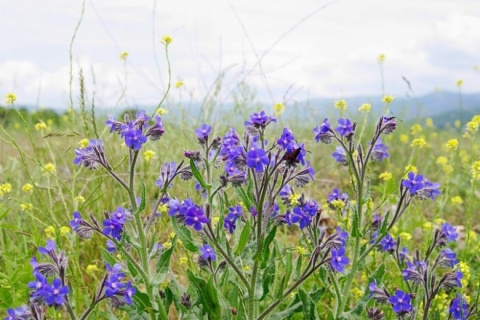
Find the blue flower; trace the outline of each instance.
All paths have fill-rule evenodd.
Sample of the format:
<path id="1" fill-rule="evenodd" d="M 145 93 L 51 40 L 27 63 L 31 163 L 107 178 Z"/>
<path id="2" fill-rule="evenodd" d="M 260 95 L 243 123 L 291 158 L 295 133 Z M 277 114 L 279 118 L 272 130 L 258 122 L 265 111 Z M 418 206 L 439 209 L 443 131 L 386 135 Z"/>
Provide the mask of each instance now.
<path id="1" fill-rule="evenodd" d="M 441 224 L 441 228 L 442 236 L 444 236 L 448 241 L 449 242 L 456 242 L 458 235 L 456 232 L 456 229 L 447 222 Z"/>
<path id="2" fill-rule="evenodd" d="M 45 296 L 45 289 L 47 285 L 48 287 L 48 282 L 46 278 L 42 274 L 37 272 L 35 275 L 36 279 L 36 281 L 32 281 L 28 283 L 28 288 L 35 291 L 31 293 L 32 300 L 40 300 L 40 301 L 44 300 Z"/>
<path id="3" fill-rule="evenodd" d="M 136 288 L 134 287 L 132 287 L 131 282 L 128 282 L 125 287 L 124 292 L 124 297 L 126 302 L 130 305 L 133 303 L 131 299 L 136 292 Z"/>
<path id="4" fill-rule="evenodd" d="M 330 204 L 332 202 L 336 200 L 339 200 L 345 203 L 347 202 L 348 198 L 348 194 L 346 193 L 341 193 L 340 189 L 334 188 L 331 193 L 328 194 L 327 202 Z"/>
<path id="5" fill-rule="evenodd" d="M 125 136 L 125 144 L 130 148 L 136 150 L 140 150 L 143 144 L 147 142 L 147 137 L 143 135 L 143 131 L 138 129 L 134 129 L 132 126 L 132 123 L 129 124 L 129 129 L 126 131 Z"/>
<path id="6" fill-rule="evenodd" d="M 52 285 L 46 285 L 44 289 L 45 295 L 45 302 L 50 306 L 61 306 L 64 304 L 65 300 L 65 296 L 69 294 L 69 290 L 68 286 L 63 286 L 62 282 L 61 280 L 57 278 L 52 281 Z"/>
<path id="7" fill-rule="evenodd" d="M 383 252 L 396 250 L 395 249 L 396 244 L 394 240 L 389 233 L 380 241 L 379 245 L 380 249 Z"/>
<path id="8" fill-rule="evenodd" d="M 7 309 L 7 312 L 8 316 L 4 319 L 7 320 L 23 320 L 34 319 L 30 310 L 27 306 L 24 306 L 13 309 Z"/>
<path id="9" fill-rule="evenodd" d="M 373 161 L 377 161 L 382 162 L 384 158 L 388 158 L 389 156 L 388 151 L 387 153 L 388 147 L 389 146 L 386 146 L 382 143 L 382 139 L 380 137 L 376 142 L 374 146 L 371 154 L 372 158 Z"/>
<path id="10" fill-rule="evenodd" d="M 48 255 L 50 251 L 51 252 L 54 252 L 56 249 L 56 242 L 50 239 L 46 241 L 46 247 L 40 247 L 38 248 L 38 252 L 43 255 Z"/>
<path id="11" fill-rule="evenodd" d="M 349 119 L 344 119 L 342 118 L 338 120 L 338 122 L 339 126 L 334 130 L 337 132 L 343 137 L 349 134 L 353 134 L 354 127 Z"/>
<path id="12" fill-rule="evenodd" d="M 452 249 L 447 248 L 440 251 L 440 255 L 443 257 L 443 261 L 449 265 L 452 268 L 457 264 L 460 262 L 456 259 L 456 253 L 451 250 Z"/>
<path id="13" fill-rule="evenodd" d="M 121 207 L 117 207 L 116 211 L 110 213 L 110 219 L 105 219 L 103 222 L 104 228 L 102 232 L 105 236 L 111 236 L 116 239 L 120 240 L 127 217 L 128 211 L 127 209 Z"/>
<path id="14" fill-rule="evenodd" d="M 331 126 L 329 122 L 328 123 L 328 118 L 325 118 L 320 128 L 317 127 L 313 129 L 313 133 L 315 134 L 315 139 L 317 143 L 320 141 L 325 144 L 329 144 L 331 143 L 333 138 L 333 134 L 329 131 L 331 131 Z"/>
<path id="15" fill-rule="evenodd" d="M 277 144 L 282 147 L 283 150 L 293 148 L 295 138 L 291 130 L 285 127 L 281 136 L 277 141 Z"/>
<path id="16" fill-rule="evenodd" d="M 337 146 L 335 149 L 336 151 L 332 153 L 333 158 L 339 163 L 345 166 L 346 164 L 347 166 L 347 162 L 345 150 L 341 146 Z"/>
<path id="17" fill-rule="evenodd" d="M 311 220 L 309 215 L 305 214 L 301 208 L 302 207 L 295 207 L 292 213 L 291 214 L 289 209 L 286 213 L 287 224 L 291 226 L 292 224 L 299 223 L 300 229 L 303 229 L 310 224 Z"/>
<path id="18" fill-rule="evenodd" d="M 268 165 L 269 161 L 268 157 L 263 149 L 252 149 L 254 150 L 250 150 L 247 154 L 247 166 L 254 169 L 259 172 L 262 172 L 264 168 L 263 167 L 267 165 Z"/>
<path id="19" fill-rule="evenodd" d="M 307 213 L 311 216 L 313 217 L 314 216 L 318 213 L 318 204 L 315 200 L 311 200 L 309 201 L 303 205 L 303 211 Z"/>
<path id="20" fill-rule="evenodd" d="M 110 239 L 106 241 L 107 251 L 111 253 L 115 253 L 117 251 L 115 243 L 111 240 Z"/>
<path id="21" fill-rule="evenodd" d="M 254 114 L 250 116 L 250 121 L 248 121 L 244 122 L 245 126 L 252 126 L 256 128 L 265 128 L 268 124 L 272 122 L 276 122 L 276 119 L 272 116 L 270 116 L 266 115 L 265 111 L 261 111 L 260 113 L 254 113 Z"/>
<path id="22" fill-rule="evenodd" d="M 421 175 L 414 175 L 416 174 L 410 171 L 407 175 L 407 179 L 403 179 L 402 181 L 402 185 L 409 190 L 410 194 L 414 195 L 420 190 L 424 187 L 424 177 Z"/>
<path id="23" fill-rule="evenodd" d="M 396 294 L 389 297 L 389 301 L 395 313 L 400 314 L 408 313 L 412 310 L 412 306 L 410 302 L 411 298 L 410 294 L 406 294 L 401 290 L 397 289 L 394 293 Z"/>
<path id="24" fill-rule="evenodd" d="M 110 297 L 114 295 L 120 290 L 125 287 L 125 284 L 121 282 L 121 277 L 117 274 L 112 274 L 106 281 L 105 283 L 106 289 L 105 293 L 107 297 Z"/>
<path id="25" fill-rule="evenodd" d="M 193 226 L 196 231 L 201 231 L 202 229 L 202 224 L 206 224 L 210 220 L 205 216 L 203 211 L 201 207 L 196 206 L 192 206 L 186 211 L 185 216 L 185 221 L 186 225 L 191 226 Z"/>
<path id="26" fill-rule="evenodd" d="M 346 251 L 345 247 L 341 247 L 337 249 L 332 249 L 332 252 L 331 265 L 334 270 L 338 272 L 343 272 L 345 266 L 349 264 L 349 262 L 350 262 L 348 258 L 344 256 Z"/>
<path id="27" fill-rule="evenodd" d="M 215 251 L 209 244 L 206 244 L 202 247 L 200 247 L 201 255 L 201 257 L 208 260 L 209 258 L 211 261 L 215 261 L 216 260 L 216 256 Z"/>
<path id="28" fill-rule="evenodd" d="M 468 306 L 465 298 L 462 296 L 457 292 L 457 298 L 453 299 L 450 305 L 449 309 L 449 313 L 454 319 L 461 320 L 466 320 L 468 315 L 469 315 Z"/>
<path id="29" fill-rule="evenodd" d="M 73 228 L 73 231 L 76 231 L 80 225 L 80 224 L 82 221 L 81 215 L 78 211 L 74 211 L 76 212 L 73 212 L 73 220 L 70 221 L 69 226 Z"/>
<path id="30" fill-rule="evenodd" d="M 195 129 L 195 133 L 196 133 L 198 139 L 204 139 L 208 137 L 211 131 L 211 126 L 207 125 L 208 124 L 204 124 L 199 128 Z"/>

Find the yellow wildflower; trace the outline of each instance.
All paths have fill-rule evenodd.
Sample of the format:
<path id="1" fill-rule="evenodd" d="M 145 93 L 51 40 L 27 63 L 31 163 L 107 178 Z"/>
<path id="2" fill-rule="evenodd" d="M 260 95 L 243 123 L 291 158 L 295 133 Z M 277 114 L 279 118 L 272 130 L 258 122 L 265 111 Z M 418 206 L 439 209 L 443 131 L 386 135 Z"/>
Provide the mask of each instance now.
<path id="1" fill-rule="evenodd" d="M 477 241 L 477 235 L 475 231 L 470 230 L 468 234 L 470 241 Z"/>
<path id="2" fill-rule="evenodd" d="M 129 54 L 128 52 L 124 51 L 125 52 L 122 52 L 119 54 L 119 58 L 124 61 L 128 58 Z"/>
<path id="3" fill-rule="evenodd" d="M 10 93 L 6 95 L 5 96 L 5 103 L 6 105 L 13 104 L 16 100 L 17 99 L 15 94 L 14 93 Z"/>
<path id="4" fill-rule="evenodd" d="M 14 128 L 17 129 L 19 129 L 21 126 L 19 122 L 15 122 L 14 124 Z"/>
<path id="5" fill-rule="evenodd" d="M 39 122 L 34 125 L 36 126 L 34 126 L 36 131 L 40 131 L 46 129 L 47 127 L 47 125 L 42 121 Z"/>
<path id="6" fill-rule="evenodd" d="M 391 104 L 395 98 L 396 97 L 389 95 L 391 96 L 383 96 L 382 101 L 387 104 Z"/>
<path id="7" fill-rule="evenodd" d="M 398 227 L 397 226 L 393 226 L 391 229 L 391 233 L 394 235 L 396 235 L 398 231 Z"/>
<path id="8" fill-rule="evenodd" d="M 343 209 L 345 205 L 345 203 L 341 200 L 334 200 L 329 203 L 334 207 L 338 209 Z"/>
<path id="9" fill-rule="evenodd" d="M 412 235 L 409 233 L 405 232 L 401 232 L 399 235 L 399 237 L 403 240 L 410 240 L 412 239 Z"/>
<path id="10" fill-rule="evenodd" d="M 412 165 L 409 165 L 405 166 L 405 172 L 407 172 L 407 173 L 411 171 L 412 172 L 416 174 L 417 174 L 418 170 L 416 166 Z"/>
<path id="11" fill-rule="evenodd" d="M 480 180 L 480 161 L 475 161 L 471 166 L 471 170 L 472 178 L 475 180 Z"/>
<path id="12" fill-rule="evenodd" d="M 335 100 L 335 108 L 338 109 L 342 110 L 343 111 L 347 109 L 347 105 L 346 101 L 342 99 L 343 100 L 338 100 L 340 101 Z"/>
<path id="13" fill-rule="evenodd" d="M 167 110 L 163 108 L 159 108 L 156 113 L 160 116 L 165 115 L 163 114 L 168 114 L 168 110 Z"/>
<path id="14" fill-rule="evenodd" d="M 175 83 L 175 87 L 178 88 L 182 87 L 184 84 L 184 82 L 182 81 L 178 81 Z"/>
<path id="15" fill-rule="evenodd" d="M 83 139 L 78 142 L 78 146 L 81 148 L 86 148 L 89 144 L 89 140 L 87 139 Z"/>
<path id="16" fill-rule="evenodd" d="M 430 128 L 433 128 L 434 126 L 433 119 L 431 118 L 427 118 L 426 121 L 426 126 Z"/>
<path id="17" fill-rule="evenodd" d="M 456 85 L 457 87 L 461 87 L 463 84 L 463 80 L 459 79 L 458 81 L 457 79 Z"/>
<path id="18" fill-rule="evenodd" d="M 393 174 L 387 171 L 384 172 L 379 175 L 379 178 L 385 180 L 383 181 L 388 181 L 392 179 L 393 175 Z"/>
<path id="19" fill-rule="evenodd" d="M 423 225 L 423 229 L 427 230 L 431 230 L 433 228 L 433 224 L 430 222 L 425 222 Z"/>
<path id="20" fill-rule="evenodd" d="M 377 59 L 377 61 L 379 64 L 383 63 L 385 59 L 385 55 L 384 54 L 380 54 Z"/>
<path id="21" fill-rule="evenodd" d="M 280 115 L 284 113 L 285 109 L 285 107 L 283 103 L 278 103 L 274 105 L 275 114 L 278 115 Z"/>
<path id="22" fill-rule="evenodd" d="M 66 234 L 70 233 L 71 229 L 70 228 L 66 226 L 62 226 L 60 229 L 60 232 L 62 236 L 65 236 Z"/>
<path id="23" fill-rule="evenodd" d="M 168 45 L 173 41 L 171 37 L 167 35 L 166 35 L 162 37 L 162 40 L 164 44 Z"/>
<path id="24" fill-rule="evenodd" d="M 10 183 L 5 183 L 1 185 L 0 186 L 0 195 L 2 195 L 7 194 L 11 192 L 12 187 Z"/>
<path id="25" fill-rule="evenodd" d="M 143 153 L 145 161 L 149 162 L 156 154 L 153 150 L 147 150 Z"/>
<path id="26" fill-rule="evenodd" d="M 158 208 L 158 212 L 161 214 L 163 214 L 167 213 L 168 209 L 168 208 L 167 204 L 160 204 Z"/>
<path id="27" fill-rule="evenodd" d="M 418 133 L 422 132 L 423 129 L 421 125 L 419 124 L 414 124 L 411 128 L 411 134 L 414 135 L 418 134 Z"/>
<path id="28" fill-rule="evenodd" d="M 460 128 L 461 126 L 461 121 L 457 119 L 457 120 L 454 121 L 454 125 L 456 128 Z"/>
<path id="29" fill-rule="evenodd" d="M 299 200 L 301 197 L 301 195 L 297 194 L 294 193 L 289 196 L 289 200 L 291 205 L 295 205 L 299 204 Z"/>
<path id="30" fill-rule="evenodd" d="M 163 247 L 166 251 L 167 250 L 172 247 L 172 243 L 170 242 L 167 242 L 163 243 Z"/>
<path id="31" fill-rule="evenodd" d="M 367 103 L 365 103 L 361 105 L 358 110 L 359 112 L 366 113 L 370 112 L 372 107 L 371 104 Z"/>
<path id="32" fill-rule="evenodd" d="M 439 158 L 438 156 L 436 163 L 442 165 L 444 165 L 448 163 L 448 158 L 444 156 L 440 156 Z"/>
<path id="33" fill-rule="evenodd" d="M 445 146 L 448 151 L 453 151 L 457 150 L 459 142 L 457 139 L 449 139 Z"/>
<path id="34" fill-rule="evenodd" d="M 461 280 L 462 286 L 465 287 L 468 285 L 468 282 L 471 276 L 470 269 L 470 268 L 466 262 L 461 261 L 456 265 L 454 266 L 453 270 L 455 270 L 458 268 L 459 271 L 463 274 L 463 278 Z"/>
<path id="35" fill-rule="evenodd" d="M 56 170 L 55 165 L 51 163 L 46 163 L 48 164 L 45 164 L 43 169 L 46 174 L 55 174 L 56 172 Z"/>
<path id="36" fill-rule="evenodd" d="M 186 266 L 188 262 L 188 258 L 186 257 L 180 257 L 180 265 L 182 266 Z"/>
<path id="37" fill-rule="evenodd" d="M 169 238 L 173 240 L 175 238 L 176 234 L 175 232 L 170 232 L 169 234 Z"/>
<path id="38" fill-rule="evenodd" d="M 405 134 L 401 134 L 400 137 L 400 141 L 404 143 L 408 143 L 409 142 L 409 138 L 408 135 Z"/>
<path id="39" fill-rule="evenodd" d="M 181 239 L 177 239 L 177 246 L 183 246 L 183 243 Z"/>
<path id="40" fill-rule="evenodd" d="M 248 272 L 249 270 L 250 272 L 250 266 L 247 265 L 243 267 L 243 270 Z"/>
<path id="41" fill-rule="evenodd" d="M 418 139 L 414 139 L 411 144 L 411 147 L 419 147 L 421 149 L 427 145 L 427 143 L 424 138 L 416 138 Z"/>
<path id="42" fill-rule="evenodd" d="M 353 288 L 352 287 L 351 292 L 355 300 L 356 301 L 357 301 L 361 298 L 363 297 L 364 293 L 364 291 L 358 288 Z"/>
<path id="43" fill-rule="evenodd" d="M 301 255 L 305 255 L 307 253 L 307 249 L 301 246 L 297 246 L 296 251 Z"/>
<path id="44" fill-rule="evenodd" d="M 26 204 L 28 203 L 21 203 L 20 206 L 21 210 L 24 211 L 28 211 L 32 209 L 33 207 L 34 206 L 30 203 Z"/>
<path id="45" fill-rule="evenodd" d="M 435 218 L 435 223 L 438 225 L 444 224 L 446 221 L 445 219 L 441 218 L 437 218 L 436 220 Z"/>
<path id="46" fill-rule="evenodd" d="M 44 229 L 45 234 L 48 239 L 55 239 L 56 237 L 56 230 L 54 226 L 48 226 L 48 227 Z"/>
<path id="47" fill-rule="evenodd" d="M 96 264 L 91 264 L 86 267 L 86 273 L 91 276 L 93 276 L 97 271 L 98 273 L 99 269 Z"/>
<path id="48" fill-rule="evenodd" d="M 213 227 L 216 227 L 219 222 L 220 218 L 218 216 L 214 216 L 216 217 L 213 217 L 212 222 Z"/>
<path id="49" fill-rule="evenodd" d="M 82 203 L 86 201 L 84 197 L 80 195 L 78 195 L 78 196 L 74 198 L 74 201 L 78 203 Z"/>

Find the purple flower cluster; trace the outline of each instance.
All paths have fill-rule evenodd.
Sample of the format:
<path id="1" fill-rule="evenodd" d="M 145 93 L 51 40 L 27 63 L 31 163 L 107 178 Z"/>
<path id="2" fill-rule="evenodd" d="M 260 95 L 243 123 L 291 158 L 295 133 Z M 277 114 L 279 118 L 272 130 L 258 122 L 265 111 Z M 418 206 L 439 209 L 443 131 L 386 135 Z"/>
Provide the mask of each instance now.
<path id="1" fill-rule="evenodd" d="M 371 155 L 373 161 L 377 161 L 382 162 L 384 158 L 388 158 L 389 156 L 388 151 L 387 153 L 388 147 L 389 146 L 384 145 L 381 138 L 378 138 L 373 147 Z"/>
<path id="2" fill-rule="evenodd" d="M 208 223 L 208 219 L 204 213 L 203 209 L 199 206 L 194 203 L 191 199 L 186 199 L 182 202 L 176 199 L 169 200 L 169 208 L 168 213 L 170 216 L 174 216 L 178 215 L 184 221 L 186 225 L 191 226 L 197 231 L 201 231 L 203 226 L 201 225 Z"/>
<path id="3" fill-rule="evenodd" d="M 238 205 L 233 207 L 229 207 L 229 212 L 225 218 L 224 221 L 224 228 L 228 229 L 230 233 L 233 233 L 236 228 L 236 222 L 243 214 L 243 209 L 241 205 Z"/>
<path id="4" fill-rule="evenodd" d="M 255 113 L 250 116 L 250 120 L 244 122 L 245 126 L 264 129 L 266 126 L 272 122 L 276 122 L 276 120 L 273 116 L 269 116 L 264 112 L 266 111 L 262 111 L 259 113 Z"/>
<path id="5" fill-rule="evenodd" d="M 395 292 L 395 295 L 391 295 L 388 300 L 392 306 L 393 311 L 398 314 L 404 314 L 408 313 L 412 311 L 413 307 L 411 303 L 411 295 L 406 293 L 401 290 L 397 289 Z"/>
<path id="6" fill-rule="evenodd" d="M 298 201 L 300 203 L 291 210 L 287 210 L 286 215 L 286 221 L 289 226 L 298 222 L 300 229 L 303 229 L 309 225 L 310 225 L 312 218 L 317 215 L 318 211 L 318 204 L 315 200 L 305 201 L 302 196 Z"/>
<path id="7" fill-rule="evenodd" d="M 28 320 L 33 318 L 32 312 L 31 311 L 29 307 L 25 306 L 21 306 L 14 309 L 9 308 L 7 311 L 8 316 L 4 319 L 7 320 Z"/>
<path id="8" fill-rule="evenodd" d="M 407 179 L 402 179 L 402 186 L 408 189 L 411 196 L 417 196 L 423 200 L 429 198 L 435 201 L 435 197 L 440 195 L 441 193 L 439 189 L 440 187 L 440 183 L 432 183 L 422 175 L 416 175 L 412 172 L 408 172 Z"/>
<path id="9" fill-rule="evenodd" d="M 76 156 L 73 162 L 76 165 L 82 165 L 89 169 L 97 169 L 99 164 L 107 168 L 108 168 L 108 163 L 105 157 L 103 144 L 100 139 L 96 140 L 92 138 L 89 142 L 89 146 L 85 148 L 75 148 L 75 154 Z"/>
<path id="10" fill-rule="evenodd" d="M 321 140 L 322 143 L 329 144 L 332 142 L 334 136 L 332 132 L 330 123 L 328 122 L 328 118 L 325 118 L 323 122 L 320 126 L 320 129 L 318 126 L 312 130 L 315 135 L 315 139 L 317 143 Z"/>
<path id="11" fill-rule="evenodd" d="M 136 291 L 135 287 L 133 287 L 131 282 L 125 283 L 121 281 L 125 278 L 125 274 L 121 270 L 122 268 L 120 264 L 115 264 L 113 267 L 108 264 L 106 266 L 108 273 L 108 277 L 105 282 L 105 296 L 109 298 L 113 298 L 123 297 L 126 303 L 132 305 L 132 298 Z"/>
<path id="12" fill-rule="evenodd" d="M 336 146 L 335 150 L 332 154 L 333 157 L 336 161 L 344 166 L 348 165 L 347 164 L 346 152 L 345 151 L 342 146 Z"/>
<path id="13" fill-rule="evenodd" d="M 454 318 L 452 319 L 461 320 L 467 320 L 467 316 L 469 315 L 468 305 L 464 296 L 461 296 L 457 291 L 457 298 L 453 299 L 451 302 L 449 309 L 449 314 Z"/>
<path id="14" fill-rule="evenodd" d="M 344 267 L 348 265 L 350 261 L 345 255 L 346 251 L 345 247 L 346 245 L 346 241 L 348 237 L 348 233 L 341 230 L 338 226 L 336 230 L 336 235 L 335 239 L 339 246 L 332 248 L 331 255 L 331 261 L 330 263 L 332 268 L 337 272 L 343 272 Z"/>
<path id="15" fill-rule="evenodd" d="M 335 209 L 335 206 L 333 204 L 334 201 L 341 201 L 345 204 L 347 203 L 348 199 L 348 194 L 346 193 L 341 193 L 340 189 L 334 188 L 331 193 L 329 193 L 327 198 L 327 202 L 332 209 Z"/>
<path id="16" fill-rule="evenodd" d="M 290 150 L 294 148 L 295 146 L 295 138 L 291 130 L 285 127 L 281 136 L 277 141 L 277 144 L 284 150 Z"/>
<path id="17" fill-rule="evenodd" d="M 32 303 L 40 304 L 45 303 L 49 306 L 60 307 L 65 303 L 65 296 L 67 296 L 69 292 L 68 286 L 65 286 L 59 278 L 54 279 L 51 284 L 49 284 L 47 278 L 40 273 L 36 273 L 36 281 L 28 282 L 28 288 L 33 290 L 30 294 Z"/>
<path id="18" fill-rule="evenodd" d="M 131 214 L 129 210 L 121 207 L 117 207 L 116 210 L 109 215 L 110 218 L 103 221 L 104 228 L 102 232 L 105 236 L 110 236 L 118 240 L 120 240 L 123 232 L 125 223 L 131 218 Z"/>
<path id="19" fill-rule="evenodd" d="M 202 247 L 200 247 L 201 255 L 202 258 L 206 260 L 214 261 L 216 260 L 216 256 L 215 251 L 209 244 L 206 244 Z"/>
<path id="20" fill-rule="evenodd" d="M 106 122 L 107 126 L 111 127 L 110 132 L 117 132 L 124 140 L 126 145 L 130 148 L 137 151 L 141 149 L 142 145 L 146 143 L 148 139 L 155 141 L 161 138 L 165 131 L 160 117 L 155 115 L 155 120 L 153 124 L 149 126 L 150 117 L 146 116 L 144 111 L 137 112 L 135 120 L 130 120 L 127 114 L 125 117 L 125 122 L 123 123 L 118 121 L 111 117 Z"/>
<path id="21" fill-rule="evenodd" d="M 258 172 L 263 172 L 265 166 L 269 164 L 269 159 L 264 149 L 258 148 L 252 148 L 247 154 L 247 158 L 246 162 L 248 167 L 254 169 Z"/>
<path id="22" fill-rule="evenodd" d="M 342 138 L 346 136 L 347 138 L 352 135 L 355 129 L 355 125 L 353 122 L 353 125 L 351 121 L 352 120 L 340 118 L 342 119 L 338 119 L 338 127 L 334 130 L 339 133 Z"/>

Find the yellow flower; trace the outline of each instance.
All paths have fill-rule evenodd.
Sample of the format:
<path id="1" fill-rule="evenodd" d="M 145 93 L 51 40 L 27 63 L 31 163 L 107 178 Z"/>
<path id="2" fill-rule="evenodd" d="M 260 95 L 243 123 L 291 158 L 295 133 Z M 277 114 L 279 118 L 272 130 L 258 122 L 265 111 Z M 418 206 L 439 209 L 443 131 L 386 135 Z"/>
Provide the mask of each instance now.
<path id="1" fill-rule="evenodd" d="M 421 149 L 427 145 L 427 143 L 424 138 L 416 138 L 418 139 L 414 139 L 411 144 L 411 147 L 419 147 Z"/>
<path id="2" fill-rule="evenodd" d="M 295 292 L 291 292 L 290 295 L 290 299 L 293 299 L 295 296 Z"/>
<path id="3" fill-rule="evenodd" d="M 356 301 L 357 301 L 361 298 L 363 297 L 364 293 L 364 291 L 358 288 L 353 288 L 352 287 L 351 292 L 355 300 Z"/>
<path id="4" fill-rule="evenodd" d="M 414 135 L 418 134 L 419 133 L 423 130 L 422 126 L 419 124 L 414 124 L 411 128 L 411 134 Z"/>
<path id="5" fill-rule="evenodd" d="M 167 213 L 168 209 L 168 208 L 167 204 L 160 204 L 158 208 L 158 212 L 161 214 L 163 214 Z"/>
<path id="6" fill-rule="evenodd" d="M 342 110 L 343 111 L 347 109 L 347 105 L 346 101 L 342 99 L 343 100 L 338 100 L 340 101 L 335 100 L 335 108 L 338 109 Z"/>
<path id="7" fill-rule="evenodd" d="M 177 239 L 177 244 L 178 246 L 182 246 L 183 244 L 182 240 L 181 239 Z"/>
<path id="8" fill-rule="evenodd" d="M 16 100 L 17 99 L 15 94 L 14 93 L 10 93 L 6 95 L 5 96 L 5 103 L 6 105 L 13 104 Z"/>
<path id="9" fill-rule="evenodd" d="M 43 169 L 46 174 L 54 174 L 56 173 L 56 169 L 54 165 L 55 164 L 50 163 L 46 163 L 48 164 L 45 164 Z"/>
<path id="10" fill-rule="evenodd" d="M 475 161 L 471 166 L 471 170 L 472 178 L 475 180 L 480 180 L 480 161 Z"/>
<path id="11" fill-rule="evenodd" d="M 359 112 L 366 113 L 370 112 L 372 107 L 371 104 L 367 103 L 365 103 L 361 105 L 358 110 Z"/>
<path id="12" fill-rule="evenodd" d="M 119 58 L 124 61 L 128 58 L 129 54 L 128 52 L 124 51 L 125 52 L 122 52 L 119 54 Z"/>
<path id="13" fill-rule="evenodd" d="M 156 154 L 154 151 L 150 150 L 146 150 L 145 152 L 144 150 L 144 157 L 145 161 L 149 162 Z"/>
<path id="14" fill-rule="evenodd" d="M 448 158 L 444 156 L 440 156 L 439 158 L 438 156 L 436 163 L 442 165 L 444 165 L 448 163 Z"/>
<path id="15" fill-rule="evenodd" d="M 448 151 L 453 151 L 457 150 L 459 142 L 457 139 L 449 139 L 445 146 Z"/>
<path id="16" fill-rule="evenodd" d="M 219 222 L 220 218 L 218 216 L 214 216 L 216 217 L 213 217 L 212 222 L 213 227 L 216 227 Z"/>
<path id="17" fill-rule="evenodd" d="M 176 234 L 175 232 L 170 232 L 169 234 L 169 238 L 173 240 L 175 238 Z"/>
<path id="18" fill-rule="evenodd" d="M 382 101 L 387 104 L 391 104 L 395 98 L 393 97 L 395 96 L 383 96 Z"/>
<path id="19" fill-rule="evenodd" d="M 430 222 L 425 222 L 423 225 L 423 229 L 427 230 L 427 231 L 432 229 L 433 228 L 433 224 Z"/>
<path id="20" fill-rule="evenodd" d="M 430 128 L 433 128 L 434 126 L 433 119 L 431 118 L 427 118 L 426 121 L 426 126 Z"/>
<path id="21" fill-rule="evenodd" d="M 274 105 L 275 114 L 278 115 L 279 115 L 283 114 L 285 110 L 285 106 L 281 103 L 278 103 Z"/>
<path id="22" fill-rule="evenodd" d="M 455 120 L 454 125 L 456 128 L 460 128 L 461 126 L 461 120 Z"/>
<path id="23" fill-rule="evenodd" d="M 341 200 L 334 200 L 329 203 L 334 207 L 338 209 L 343 209 L 345 205 L 345 203 Z"/>
<path id="24" fill-rule="evenodd" d="M 172 244 L 171 242 L 166 242 L 164 244 L 163 242 L 163 247 L 165 250 L 169 250 L 167 249 L 171 248 Z"/>
<path id="25" fill-rule="evenodd" d="M 0 195 L 2 195 L 7 194 L 11 192 L 12 187 L 10 183 L 5 183 L 1 185 L 0 186 Z"/>
<path id="26" fill-rule="evenodd" d="M 405 134 L 401 134 L 400 137 L 400 141 L 404 143 L 408 143 L 409 142 L 409 138 L 408 135 Z"/>
<path id="27" fill-rule="evenodd" d="M 307 249 L 301 246 L 297 246 L 296 251 L 301 255 L 305 255 L 307 253 Z"/>
<path id="28" fill-rule="evenodd" d="M 87 139 L 83 139 L 78 142 L 78 146 L 81 148 L 86 148 L 89 144 L 89 140 Z"/>
<path id="29" fill-rule="evenodd" d="M 473 241 L 477 241 L 477 235 L 475 231 L 470 230 L 468 234 L 470 240 Z"/>
<path id="30" fill-rule="evenodd" d="M 180 265 L 182 266 L 186 266 L 188 262 L 188 258 L 186 257 L 180 257 Z"/>
<path id="31" fill-rule="evenodd" d="M 46 129 L 47 127 L 47 125 L 42 121 L 39 122 L 34 125 L 36 126 L 34 126 L 36 131 L 40 131 Z"/>
<path id="32" fill-rule="evenodd" d="M 384 54 L 380 54 L 377 59 L 377 61 L 379 64 L 383 63 L 385 59 L 385 55 Z"/>
<path id="33" fill-rule="evenodd" d="M 70 233 L 71 229 L 69 227 L 63 226 L 60 228 L 60 232 L 62 236 L 64 236 L 69 233 Z"/>
<path id="34" fill-rule="evenodd" d="M 399 237 L 403 240 L 411 240 L 412 238 L 411 234 L 406 232 L 401 232 L 399 235 Z"/>
<path id="35" fill-rule="evenodd" d="M 292 194 L 289 196 L 289 200 L 291 205 L 295 205 L 299 204 L 299 201 L 298 201 L 301 197 L 301 195 L 297 194 Z"/>
<path id="36" fill-rule="evenodd" d="M 463 274 L 463 278 L 461 280 L 462 286 L 465 287 L 468 285 L 468 282 L 471 276 L 470 269 L 470 268 L 466 262 L 461 261 L 456 265 L 454 266 L 453 270 L 455 270 L 458 268 L 459 271 Z"/>
<path id="37" fill-rule="evenodd" d="M 168 110 L 167 110 L 163 108 L 159 108 L 156 113 L 160 116 L 165 115 L 163 114 L 168 114 Z"/>
<path id="38" fill-rule="evenodd" d="M 98 269 L 97 265 L 93 264 L 92 265 L 88 265 L 86 268 L 86 273 L 91 276 L 94 276 L 92 275 L 96 274 L 94 273 L 99 271 L 99 267 Z"/>
<path id="39" fill-rule="evenodd" d="M 56 230 L 54 226 L 50 226 L 44 229 L 45 234 L 48 239 L 52 239 L 52 240 L 56 238 Z"/>
<path id="40" fill-rule="evenodd" d="M 416 174 L 417 174 L 418 170 L 416 166 L 412 165 L 407 165 L 405 168 L 405 170 L 407 173 L 411 171 L 412 172 Z"/>
<path id="41" fill-rule="evenodd" d="M 457 87 L 461 87 L 463 84 L 463 80 L 459 79 L 461 80 L 457 80 L 456 85 Z"/>
<path id="42" fill-rule="evenodd" d="M 178 88 L 182 87 L 184 84 L 184 82 L 182 81 L 178 81 L 175 83 L 175 87 Z"/>
<path id="43" fill-rule="evenodd" d="M 80 195 L 76 197 L 75 196 L 74 201 L 78 203 L 82 203 L 86 201 L 84 197 Z"/>
<path id="44" fill-rule="evenodd" d="M 21 203 L 20 206 L 21 210 L 24 211 L 28 211 L 32 209 L 33 207 L 34 206 L 30 203 L 26 204 L 25 203 Z"/>
<path id="45" fill-rule="evenodd" d="M 393 226 L 391 229 L 391 233 L 394 235 L 396 235 L 398 231 L 398 227 L 397 226 Z"/>
<path id="46" fill-rule="evenodd" d="M 383 181 L 388 181 L 392 179 L 393 175 L 392 173 L 386 171 L 382 173 L 379 176 L 379 178 L 385 180 Z"/>
<path id="47" fill-rule="evenodd" d="M 435 223 L 438 225 L 444 224 L 446 221 L 445 219 L 441 218 L 437 218 L 436 220 L 435 218 Z"/>
<path id="48" fill-rule="evenodd" d="M 170 36 L 166 35 L 162 37 L 163 43 L 167 45 L 168 45 L 172 42 L 172 38 Z"/>
<path id="49" fill-rule="evenodd" d="M 243 267 L 243 270 L 248 272 L 249 270 L 250 272 L 250 266 L 247 265 Z"/>

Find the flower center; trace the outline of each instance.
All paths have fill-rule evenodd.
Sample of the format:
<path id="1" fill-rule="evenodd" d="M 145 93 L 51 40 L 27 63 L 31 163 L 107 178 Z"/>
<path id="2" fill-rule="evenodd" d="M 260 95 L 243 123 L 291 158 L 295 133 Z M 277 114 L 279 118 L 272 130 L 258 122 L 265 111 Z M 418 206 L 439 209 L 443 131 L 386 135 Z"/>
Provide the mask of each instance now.
<path id="1" fill-rule="evenodd" d="M 59 290 L 58 289 L 54 289 L 53 293 L 54 295 L 58 295 L 59 294 Z"/>

